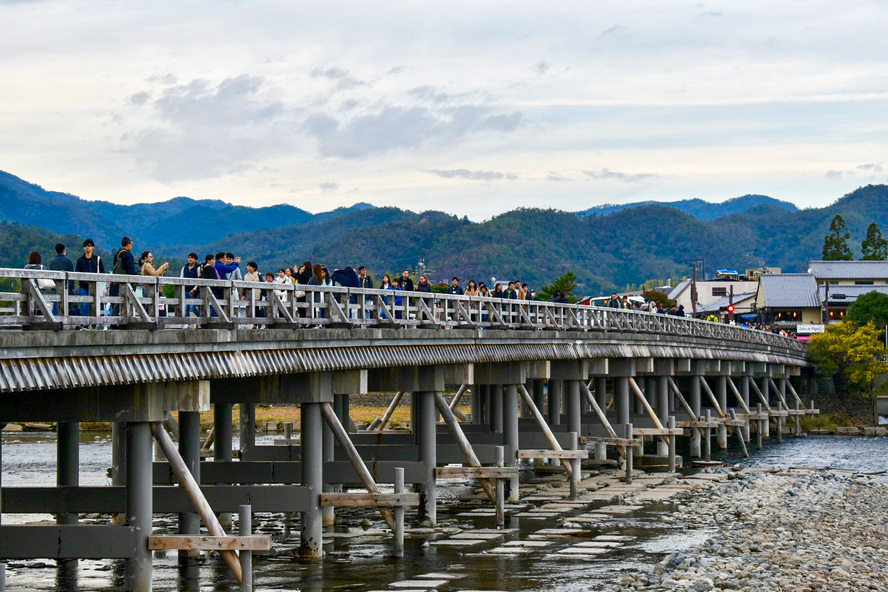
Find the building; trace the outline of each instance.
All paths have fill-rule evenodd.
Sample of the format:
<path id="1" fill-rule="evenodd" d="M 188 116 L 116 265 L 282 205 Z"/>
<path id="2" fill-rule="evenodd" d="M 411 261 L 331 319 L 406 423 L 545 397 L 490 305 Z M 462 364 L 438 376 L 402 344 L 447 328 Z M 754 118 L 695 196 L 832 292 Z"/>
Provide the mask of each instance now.
<path id="1" fill-rule="evenodd" d="M 799 324 L 816 324 L 822 322 L 822 305 L 816 279 L 811 273 L 789 273 L 785 274 L 764 274 L 760 276 L 755 301 L 755 308 L 760 314 L 760 322 L 793 329 Z"/>
<path id="2" fill-rule="evenodd" d="M 820 299 L 824 307 L 824 312 L 828 311 L 829 320 L 838 321 L 844 317 L 848 307 L 861 295 L 874 291 L 888 294 L 888 261 L 810 261 L 808 271 L 816 280 Z"/>
<path id="3" fill-rule="evenodd" d="M 718 280 L 696 280 L 697 297 L 696 308 L 698 314 L 703 313 L 718 312 L 721 307 L 727 307 L 732 294 L 735 308 L 735 315 L 751 313 L 754 302 L 749 296 L 756 293 L 758 286 L 758 281 L 716 279 Z M 686 313 L 690 314 L 693 310 L 691 280 L 684 280 L 669 292 L 668 297 L 676 301 L 676 306 L 683 305 Z"/>

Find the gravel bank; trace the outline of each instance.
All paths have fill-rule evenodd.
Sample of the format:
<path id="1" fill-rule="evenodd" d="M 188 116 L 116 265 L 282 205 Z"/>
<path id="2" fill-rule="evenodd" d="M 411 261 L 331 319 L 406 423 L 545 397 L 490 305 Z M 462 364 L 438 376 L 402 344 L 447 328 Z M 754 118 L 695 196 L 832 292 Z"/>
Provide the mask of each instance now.
<path id="1" fill-rule="evenodd" d="M 729 478 L 707 492 L 690 497 L 671 518 L 690 529 L 714 529 L 715 533 L 702 546 L 669 556 L 649 569 L 622 576 L 608 589 L 621 592 L 632 590 L 679 590 L 706 591 L 715 590 L 821 592 L 852 590 L 888 590 L 888 537 L 884 534 L 888 520 L 888 487 L 864 477 L 845 472 L 810 469 L 794 469 L 780 472 L 729 471 Z"/>

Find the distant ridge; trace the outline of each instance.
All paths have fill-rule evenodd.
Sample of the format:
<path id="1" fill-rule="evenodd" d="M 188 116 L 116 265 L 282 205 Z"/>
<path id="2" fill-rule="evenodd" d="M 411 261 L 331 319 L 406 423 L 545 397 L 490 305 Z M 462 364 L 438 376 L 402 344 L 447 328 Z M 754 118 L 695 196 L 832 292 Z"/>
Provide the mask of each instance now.
<path id="1" fill-rule="evenodd" d="M 125 235 L 130 236 L 146 247 L 162 252 L 164 246 L 189 247 L 211 243 L 231 234 L 306 224 L 316 219 L 325 220 L 344 215 L 352 211 L 372 209 L 373 205 L 363 202 L 324 213 L 314 214 L 290 205 L 282 204 L 258 208 L 233 205 L 220 200 L 177 197 L 163 202 L 123 205 L 102 201 L 89 201 L 70 194 L 47 191 L 38 185 L 30 183 L 0 170 L 0 221 L 14 222 L 27 226 L 40 226 L 58 233 L 92 237 L 103 247 L 109 249 L 119 245 L 120 238 Z"/>
<path id="2" fill-rule="evenodd" d="M 518 208 L 480 223 L 438 211 L 415 212 L 361 203 L 316 215 L 288 205 L 248 208 L 214 200 L 198 200 L 182 197 L 160 203 L 128 206 L 86 201 L 70 194 L 51 192 L 7 174 L 0 174 L 0 221 L 0 247 L 0 266 L 22 267 L 31 249 L 51 258 L 53 241 L 62 240 L 76 256 L 82 236 L 96 238 L 101 254 L 108 256 L 124 234 L 134 237 L 137 251 L 151 249 L 157 261 L 173 261 L 173 270 L 190 250 L 203 254 L 225 250 L 258 262 L 263 272 L 309 260 L 331 266 L 366 265 L 378 283 L 383 274 L 413 268 L 421 256 L 432 270 L 430 279 L 448 281 L 452 276 L 479 281 L 518 279 L 538 288 L 569 269 L 578 275 L 578 293 L 597 295 L 649 280 L 679 279 L 690 275 L 689 258 L 705 260 L 707 274 L 718 268 L 746 269 L 767 264 L 791 272 L 805 271 L 809 260 L 820 259 L 824 237 L 835 214 L 843 215 L 851 235 L 849 246 L 857 258 L 869 223 L 875 223 L 888 233 L 888 185 L 862 186 L 826 207 L 803 209 L 763 196 L 745 196 L 716 205 L 693 199 L 680 203 L 688 212 L 672 204 L 640 204 L 590 209 L 598 214 L 585 216 L 553 209 Z"/>
<path id="3" fill-rule="evenodd" d="M 797 206 L 789 202 L 779 200 L 763 195 L 745 195 L 718 203 L 709 202 L 699 199 L 692 199 L 673 202 L 665 202 L 647 201 L 624 204 L 608 204 L 597 206 L 576 213 L 582 218 L 589 216 L 605 216 L 615 212 L 650 205 L 658 205 L 677 209 L 702 221 L 708 221 L 734 214 L 746 212 L 755 207 L 762 206 L 773 206 L 788 212 L 794 212 L 798 210 Z"/>

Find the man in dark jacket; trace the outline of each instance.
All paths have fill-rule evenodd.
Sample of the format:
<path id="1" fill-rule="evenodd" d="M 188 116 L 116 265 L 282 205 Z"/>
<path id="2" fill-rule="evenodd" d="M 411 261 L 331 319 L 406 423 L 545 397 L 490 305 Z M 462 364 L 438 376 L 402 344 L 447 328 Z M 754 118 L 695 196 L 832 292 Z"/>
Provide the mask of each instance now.
<path id="1" fill-rule="evenodd" d="M 198 255 L 192 251 L 187 257 L 187 265 L 183 266 L 180 273 L 181 278 L 197 279 L 200 274 L 200 268 L 198 264 Z M 198 297 L 198 288 L 194 285 L 189 285 L 184 287 L 186 299 Z M 184 316 L 187 317 L 193 312 L 195 316 L 200 317 L 199 307 L 194 304 L 187 304 Z"/>
<path id="2" fill-rule="evenodd" d="M 464 290 L 459 286 L 459 277 L 453 277 L 451 284 L 448 288 L 446 292 L 447 294 L 462 295 L 464 294 Z"/>
<path id="3" fill-rule="evenodd" d="M 400 286 L 402 290 L 407 291 L 414 291 L 414 283 L 410 277 L 409 270 L 404 269 L 402 272 L 400 282 Z"/>
<path id="4" fill-rule="evenodd" d="M 113 273 L 121 275 L 139 275 L 139 271 L 135 264 L 135 260 L 132 254 L 133 242 L 130 237 L 123 237 L 121 240 L 121 248 L 115 255 L 113 262 Z M 120 290 L 120 283 L 112 283 L 110 287 L 110 295 L 115 297 L 119 296 Z M 112 316 L 119 316 L 119 304 L 112 305 Z"/>
<path id="5" fill-rule="evenodd" d="M 49 263 L 48 269 L 55 271 L 73 272 L 75 268 L 74 263 L 66 254 L 66 249 L 64 244 L 58 243 L 55 247 L 57 255 Z M 73 284 L 69 288 L 66 282 L 57 282 L 57 286 L 61 285 L 63 290 L 67 289 L 69 294 L 73 294 Z M 57 303 L 53 303 L 53 314 L 57 314 Z"/>
<path id="6" fill-rule="evenodd" d="M 75 271 L 80 273 L 105 274 L 104 264 L 100 256 L 94 255 L 95 243 L 90 237 L 83 242 L 84 254 L 75 262 Z M 79 286 L 76 290 L 77 295 L 90 295 L 90 289 L 96 287 L 96 283 L 92 283 L 87 281 L 80 281 Z M 80 316 L 90 316 L 91 303 L 87 302 L 82 302 L 79 307 Z M 96 311 L 96 316 L 100 315 L 100 311 Z"/>

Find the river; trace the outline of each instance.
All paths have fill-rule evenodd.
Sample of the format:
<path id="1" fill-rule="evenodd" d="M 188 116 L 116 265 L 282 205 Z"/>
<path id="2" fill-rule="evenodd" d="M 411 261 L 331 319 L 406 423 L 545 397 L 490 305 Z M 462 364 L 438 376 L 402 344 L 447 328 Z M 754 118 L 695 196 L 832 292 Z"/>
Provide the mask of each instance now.
<path id="1" fill-rule="evenodd" d="M 672 502 L 650 504 L 643 509 L 595 526 L 598 532 L 637 537 L 620 550 L 592 559 L 567 561 L 536 552 L 511 557 L 424 545 L 430 535 L 419 531 L 407 537 L 404 558 L 389 557 L 390 539 L 372 534 L 381 524 L 376 515 L 345 512 L 354 534 L 365 515 L 373 522 L 367 536 L 338 538 L 325 547 L 328 558 L 318 563 L 304 562 L 294 557 L 298 536 L 298 521 L 291 522 L 281 515 L 260 514 L 257 532 L 272 535 L 276 555 L 254 557 L 256 589 L 321 591 L 326 590 L 386 590 L 392 582 L 434 571 L 460 576 L 439 588 L 443 592 L 455 590 L 590 591 L 615 580 L 624 571 L 656 563 L 666 554 L 698 544 L 708 537 L 705 531 L 686 531 L 665 519 L 674 508 Z M 787 438 L 783 444 L 767 443 L 762 451 L 751 450 L 752 457 L 743 460 L 735 449 L 713 455 L 729 465 L 737 463 L 751 467 L 780 467 L 801 466 L 851 470 L 875 474 L 888 469 L 888 438 L 814 436 L 805 438 Z M 86 591 L 91 590 L 123 590 L 122 562 L 80 560 L 73 569 L 58 569 L 52 560 L 17 561 L 7 561 L 7 589 L 11 591 L 38 590 Z M 3 435 L 2 476 L 4 486 L 55 484 L 55 434 L 31 433 L 7 433 Z M 157 553 L 154 564 L 155 590 L 238 590 L 220 561 L 214 555 L 187 577 L 179 571 L 175 554 Z M 108 433 L 82 433 L 80 455 L 82 485 L 108 485 L 107 469 L 112 458 Z M 478 518 L 470 521 L 456 515 L 466 508 L 455 500 L 468 489 L 468 483 L 456 481 L 442 484 L 439 527 L 492 528 L 492 519 Z M 522 539 L 542 528 L 558 527 L 563 517 L 543 521 L 512 517 L 508 526 L 517 529 L 513 539 Z M 5 525 L 52 518 L 48 515 L 2 515 Z M 154 528 L 174 529 L 175 516 L 157 516 Z M 258 437 L 257 444 L 268 444 L 276 435 Z M 888 484 L 885 473 L 872 477 Z"/>

